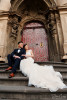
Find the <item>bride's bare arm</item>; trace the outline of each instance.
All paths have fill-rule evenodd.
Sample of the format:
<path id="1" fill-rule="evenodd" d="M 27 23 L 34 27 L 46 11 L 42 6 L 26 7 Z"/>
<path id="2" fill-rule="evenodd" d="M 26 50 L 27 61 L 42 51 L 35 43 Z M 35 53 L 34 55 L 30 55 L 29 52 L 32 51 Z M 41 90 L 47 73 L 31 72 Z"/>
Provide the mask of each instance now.
<path id="1" fill-rule="evenodd" d="M 26 55 L 26 57 L 30 57 L 34 58 L 34 55 L 32 49 L 31 51 L 31 55 Z"/>
<path id="2" fill-rule="evenodd" d="M 31 57 L 34 58 L 34 55 L 32 49 L 31 52 Z"/>

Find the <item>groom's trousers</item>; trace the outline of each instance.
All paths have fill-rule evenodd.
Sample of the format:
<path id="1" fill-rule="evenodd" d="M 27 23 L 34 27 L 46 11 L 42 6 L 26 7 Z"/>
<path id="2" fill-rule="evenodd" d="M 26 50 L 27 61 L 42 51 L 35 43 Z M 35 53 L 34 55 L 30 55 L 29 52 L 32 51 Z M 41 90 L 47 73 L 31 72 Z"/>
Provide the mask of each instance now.
<path id="1" fill-rule="evenodd" d="M 16 71 L 17 68 L 18 70 L 20 63 L 21 59 L 17 58 L 16 59 L 13 57 L 12 56 L 10 53 L 7 57 L 8 61 L 8 65 L 12 67 L 12 73 L 15 73 Z"/>

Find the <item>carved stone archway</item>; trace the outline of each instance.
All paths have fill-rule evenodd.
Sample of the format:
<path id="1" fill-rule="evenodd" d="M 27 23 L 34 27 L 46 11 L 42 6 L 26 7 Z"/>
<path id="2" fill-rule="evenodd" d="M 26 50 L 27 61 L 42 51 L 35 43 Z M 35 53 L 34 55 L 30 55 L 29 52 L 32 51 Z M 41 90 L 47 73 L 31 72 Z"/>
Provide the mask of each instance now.
<path id="1" fill-rule="evenodd" d="M 50 58 L 50 61 L 60 61 L 59 50 L 59 43 L 58 38 L 59 38 L 57 34 L 56 20 L 55 15 L 56 9 L 57 11 L 56 6 L 53 10 L 53 3 L 55 6 L 54 2 L 52 3 L 48 2 L 50 1 L 54 1 L 52 0 L 36 0 L 36 2 L 35 4 L 35 0 L 34 0 L 34 4 L 33 2 L 32 5 L 34 5 L 32 8 L 31 6 L 31 0 L 29 0 L 27 1 L 23 0 L 25 1 L 21 0 L 15 0 L 12 2 L 12 6 L 10 10 L 10 16 L 9 21 L 12 19 L 11 23 L 14 19 L 13 20 L 13 16 L 17 18 L 18 19 L 17 22 L 17 27 L 18 25 L 17 30 L 17 35 L 15 39 L 15 37 L 11 37 L 15 40 L 13 40 L 14 45 L 13 49 L 14 48 L 17 46 L 17 43 L 20 39 L 21 41 L 21 32 L 25 24 L 26 23 L 33 20 L 35 21 L 39 21 L 43 23 L 45 27 L 48 37 L 49 52 L 50 56 L 49 54 Z M 30 5 L 29 6 L 28 2 L 29 1 Z M 11 27 L 13 26 L 8 26 Z M 37 5 L 38 3 L 38 7 Z M 54 11 L 55 9 L 55 13 Z M 16 22 L 15 23 L 16 25 Z"/>

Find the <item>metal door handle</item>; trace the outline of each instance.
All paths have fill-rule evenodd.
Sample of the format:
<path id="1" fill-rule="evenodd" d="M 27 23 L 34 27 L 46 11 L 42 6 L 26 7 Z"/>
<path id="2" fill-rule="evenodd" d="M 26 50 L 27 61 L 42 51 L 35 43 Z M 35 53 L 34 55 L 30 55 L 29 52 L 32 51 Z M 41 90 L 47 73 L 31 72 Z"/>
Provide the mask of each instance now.
<path id="1" fill-rule="evenodd" d="M 39 43 L 35 44 L 38 45 L 38 44 Z"/>

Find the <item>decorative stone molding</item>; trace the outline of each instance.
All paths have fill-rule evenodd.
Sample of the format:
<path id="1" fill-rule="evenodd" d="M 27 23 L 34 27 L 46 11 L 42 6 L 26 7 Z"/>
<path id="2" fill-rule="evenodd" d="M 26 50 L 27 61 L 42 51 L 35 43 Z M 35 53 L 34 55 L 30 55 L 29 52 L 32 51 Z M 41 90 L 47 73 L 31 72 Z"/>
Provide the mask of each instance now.
<path id="1" fill-rule="evenodd" d="M 45 28 L 47 29 L 46 22 L 47 24 L 45 17 L 41 16 L 36 16 L 35 14 L 33 18 L 33 16 L 24 17 L 21 21 L 20 24 L 19 28 L 20 26 L 21 31 L 22 31 L 25 24 L 26 23 L 34 20 L 35 21 L 39 21 L 43 23 L 44 23 Z"/>
<path id="2" fill-rule="evenodd" d="M 12 6 L 12 10 L 16 11 L 21 4 L 21 2 L 22 4 L 24 0 L 12 0 L 11 2 Z M 56 6 L 56 4 L 54 0 L 44 0 L 44 4 L 45 2 L 46 4 L 49 8 L 52 7 L 52 8 Z"/>
<path id="3" fill-rule="evenodd" d="M 15 40 L 17 38 L 18 28 L 19 26 L 18 17 L 14 17 L 9 19 L 9 23 L 7 24 L 10 24 L 11 28 L 12 27 L 10 35 L 11 38 L 12 36 Z"/>

